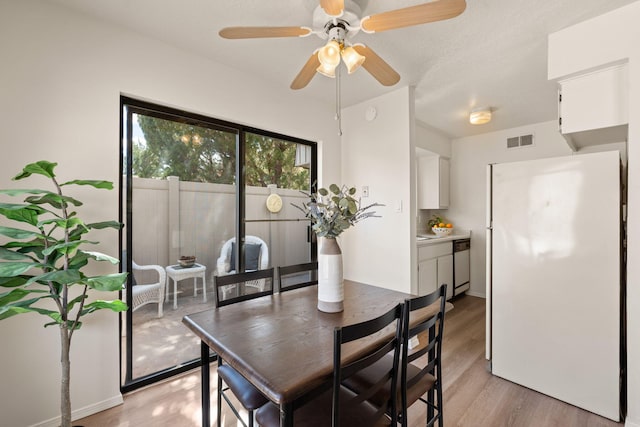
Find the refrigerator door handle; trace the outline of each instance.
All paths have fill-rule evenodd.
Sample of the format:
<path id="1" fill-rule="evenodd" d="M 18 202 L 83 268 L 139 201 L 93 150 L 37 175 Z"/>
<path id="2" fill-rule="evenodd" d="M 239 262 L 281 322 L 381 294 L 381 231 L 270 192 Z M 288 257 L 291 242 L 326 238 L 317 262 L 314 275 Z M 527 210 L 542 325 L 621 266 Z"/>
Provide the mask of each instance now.
<path id="1" fill-rule="evenodd" d="M 492 192 L 493 176 L 493 167 L 490 163 L 486 169 L 486 233 L 486 256 L 485 287 L 486 302 L 485 325 L 486 334 L 485 339 L 485 357 L 490 363 L 492 359 L 492 247 L 493 219 L 492 200 L 493 196 Z"/>

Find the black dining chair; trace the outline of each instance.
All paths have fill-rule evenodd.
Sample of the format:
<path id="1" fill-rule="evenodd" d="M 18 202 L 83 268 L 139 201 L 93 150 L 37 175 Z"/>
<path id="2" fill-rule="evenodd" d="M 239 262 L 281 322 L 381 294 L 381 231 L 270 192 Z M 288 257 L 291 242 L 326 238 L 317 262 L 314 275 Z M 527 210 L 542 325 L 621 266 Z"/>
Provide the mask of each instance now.
<path id="1" fill-rule="evenodd" d="M 368 397 L 385 389 L 385 384 L 390 384 L 390 389 L 396 389 L 398 380 L 398 367 L 400 356 L 400 344 L 404 304 L 399 304 L 386 313 L 376 318 L 352 325 L 336 328 L 334 332 L 334 367 L 332 384 L 324 386 L 304 398 L 302 402 L 294 404 L 294 425 L 309 427 L 341 426 L 345 427 L 360 426 L 374 427 L 381 426 L 391 426 L 396 424 L 396 401 L 388 391 L 386 401 L 379 405 L 374 405 L 367 401 Z M 342 385 L 344 380 L 377 362 L 388 354 L 391 354 L 396 363 L 391 363 L 386 371 L 380 371 L 378 380 L 369 388 L 355 393 Z M 395 323 L 395 330 L 393 335 L 380 344 L 354 357 L 343 351 L 345 344 L 379 333 L 383 329 Z M 256 420 L 261 427 L 278 427 L 280 423 L 280 409 L 271 401 L 256 411 Z"/>
<path id="2" fill-rule="evenodd" d="M 277 272 L 279 288 L 279 292 L 283 292 L 308 286 L 317 285 L 318 281 L 318 262 L 309 262 L 311 263 L 306 263 L 287 266 L 281 266 L 277 267 Z"/>
<path id="3" fill-rule="evenodd" d="M 228 364 L 224 364 L 219 356 L 217 370 L 218 378 L 217 401 L 217 426 L 221 427 L 222 398 L 223 398 L 234 414 L 245 427 L 254 427 L 254 411 L 268 402 L 267 398 L 237 371 Z M 247 300 L 273 294 L 273 280 L 274 268 L 214 277 L 214 301 L 217 308 Z M 229 390 L 248 413 L 248 425 L 244 421 L 239 412 L 230 399 L 226 394 Z M 253 285 L 258 282 L 262 285 L 258 289 L 265 289 L 260 291 Z M 227 293 L 232 296 L 226 297 Z"/>
<path id="4" fill-rule="evenodd" d="M 400 372 L 400 386 L 397 398 L 398 421 L 403 427 L 407 427 L 407 409 L 419 400 L 427 405 L 426 426 L 433 426 L 437 420 L 439 427 L 443 426 L 441 364 L 441 352 L 446 302 L 446 291 L 447 285 L 443 284 L 435 291 L 427 295 L 405 300 L 405 311 L 407 315 L 403 318 L 402 351 Z M 377 363 L 347 380 L 344 384 L 352 390 L 361 390 L 367 388 L 376 381 L 379 371 L 388 369 L 388 366 L 394 363 L 393 355 L 387 355 Z M 410 327 L 410 313 L 431 305 L 439 301 L 438 309 L 434 314 Z M 376 404 L 385 398 L 386 394 L 372 396 L 371 401 Z M 417 363 L 412 363 L 422 356 L 426 357 Z M 427 393 L 427 400 L 423 397 Z"/>

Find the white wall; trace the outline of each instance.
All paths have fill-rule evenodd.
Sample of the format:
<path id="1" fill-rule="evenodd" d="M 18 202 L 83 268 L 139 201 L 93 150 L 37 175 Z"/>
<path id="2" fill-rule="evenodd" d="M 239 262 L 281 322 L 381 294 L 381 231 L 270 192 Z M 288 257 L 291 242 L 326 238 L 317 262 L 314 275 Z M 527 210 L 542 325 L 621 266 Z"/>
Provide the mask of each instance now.
<path id="1" fill-rule="evenodd" d="M 452 140 L 452 150 L 450 182 L 450 208 L 445 216 L 458 228 L 471 230 L 471 251 L 470 255 L 471 283 L 470 295 L 485 296 L 485 261 L 486 257 L 485 242 L 486 192 L 486 168 L 488 164 L 569 155 L 571 151 L 557 129 L 557 122 L 551 121 L 459 139 Z M 526 148 L 506 149 L 506 138 L 534 133 L 534 145 Z"/>
<path id="2" fill-rule="evenodd" d="M 420 121 L 416 121 L 416 128 L 415 146 L 438 154 L 443 157 L 450 158 L 451 156 L 451 139 L 446 135 L 436 129 L 425 123 Z"/>
<path id="3" fill-rule="evenodd" d="M 45 1 L 24 1 L 0 0 L 0 51 L 3 57 L 0 73 L 0 115 L 2 119 L 2 155 L 0 159 L 0 188 L 23 186 L 10 180 L 25 163 L 43 159 L 60 162 L 58 171 L 62 179 L 81 178 L 119 180 L 119 95 L 123 93 L 179 108 L 315 141 L 322 141 L 322 168 L 319 172 L 321 182 L 340 180 L 340 143 L 336 134 L 331 105 L 321 105 L 304 97 L 211 61 L 128 31 L 92 20 Z M 36 425 L 58 425 L 53 419 L 59 414 L 59 369 L 58 337 L 56 328 L 43 329 L 44 319 L 34 315 L 23 315 L 0 322 L 0 365 L 3 371 L 0 395 L 2 425 L 17 427 Z M 74 340 L 72 347 L 72 408 L 81 416 L 119 402 L 118 320 L 116 314 L 103 312 L 89 318 Z M 118 218 L 118 191 L 95 193 L 81 188 L 75 194 L 86 203 L 82 210 L 88 221 Z M 105 232 L 92 236 L 103 241 L 97 249 L 114 255 L 118 250 L 116 232 Z"/>
<path id="4" fill-rule="evenodd" d="M 548 75 L 550 79 L 557 79 L 618 61 L 629 59 L 629 97 L 628 174 L 627 257 L 627 373 L 628 391 L 627 400 L 628 408 L 626 426 L 640 426 L 640 339 L 640 254 L 640 167 L 640 146 L 640 75 L 640 30 L 640 2 L 635 2 L 629 5 L 555 33 L 549 36 L 549 50 Z"/>
<path id="5" fill-rule="evenodd" d="M 343 254 L 345 278 L 368 283 L 404 292 L 411 292 L 409 284 L 415 282 L 414 271 L 415 194 L 413 173 L 414 146 L 412 141 L 413 113 L 413 88 L 405 87 L 343 110 L 342 182 L 351 186 L 356 186 L 360 194 L 363 185 L 369 186 L 370 197 L 362 199 L 363 204 L 377 202 L 387 205 L 375 209 L 383 218 L 370 218 L 347 230 L 339 240 Z M 365 120 L 365 111 L 370 106 L 377 108 L 377 117 L 372 121 Z M 395 212 L 400 203 L 402 207 L 401 212 Z"/>
<path id="6" fill-rule="evenodd" d="M 440 131 L 425 123 L 420 121 L 416 121 L 415 134 L 416 157 L 436 154 L 447 159 L 451 159 L 451 139 Z M 438 215 L 448 219 L 449 214 L 447 209 L 440 210 L 426 209 L 418 209 L 416 213 L 416 229 L 417 233 L 424 233 L 428 232 L 428 220 L 434 215 Z M 417 159 L 413 166 L 418 170 Z M 416 193 L 419 185 L 416 180 Z"/>

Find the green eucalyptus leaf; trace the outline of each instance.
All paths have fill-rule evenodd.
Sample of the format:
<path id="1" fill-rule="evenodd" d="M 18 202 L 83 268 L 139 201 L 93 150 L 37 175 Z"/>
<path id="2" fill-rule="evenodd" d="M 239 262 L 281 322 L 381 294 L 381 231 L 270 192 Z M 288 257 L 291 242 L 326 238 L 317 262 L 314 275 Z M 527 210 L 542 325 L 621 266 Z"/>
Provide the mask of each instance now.
<path id="1" fill-rule="evenodd" d="M 329 189 L 332 193 L 337 194 L 341 193 L 340 192 L 340 188 L 335 184 L 331 184 L 329 187 Z"/>
<path id="2" fill-rule="evenodd" d="M 26 165 L 23 169 L 23 171 L 14 177 L 13 180 L 18 180 L 29 177 L 33 174 L 39 174 L 49 178 L 55 178 L 54 169 L 58 164 L 46 161 L 40 161 Z"/>
<path id="3" fill-rule="evenodd" d="M 87 278 L 84 282 L 91 288 L 101 291 L 117 291 L 122 290 L 127 277 L 127 272 L 123 273 L 118 273 L 107 275 L 92 277 Z"/>
<path id="4" fill-rule="evenodd" d="M 92 186 L 98 189 L 106 189 L 110 190 L 113 189 L 113 184 L 111 181 L 95 180 L 73 180 L 60 184 L 60 186 L 71 185 L 87 185 Z"/>
<path id="5" fill-rule="evenodd" d="M 356 201 L 350 200 L 348 202 L 348 208 L 349 212 L 351 215 L 355 215 L 357 212 L 357 206 L 355 202 Z"/>
<path id="6" fill-rule="evenodd" d="M 320 194 L 322 196 L 327 196 L 329 194 L 327 190 L 325 188 L 321 188 L 319 189 L 318 190 L 318 194 Z"/>
<path id="7" fill-rule="evenodd" d="M 351 187 L 348 191 L 348 194 L 352 196 L 356 193 L 356 189 L 355 187 Z"/>

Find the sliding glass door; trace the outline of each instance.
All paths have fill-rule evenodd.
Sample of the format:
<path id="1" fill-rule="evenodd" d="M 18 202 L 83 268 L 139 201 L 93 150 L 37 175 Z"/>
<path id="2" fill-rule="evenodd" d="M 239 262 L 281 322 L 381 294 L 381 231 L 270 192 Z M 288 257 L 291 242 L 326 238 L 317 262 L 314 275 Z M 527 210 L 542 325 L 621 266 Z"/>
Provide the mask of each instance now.
<path id="1" fill-rule="evenodd" d="M 129 98 L 122 97 L 122 221 L 125 225 L 122 234 L 122 269 L 131 273 L 123 296 L 130 306 L 122 320 L 122 383 L 124 392 L 198 366 L 199 342 L 181 323 L 183 315 L 213 308 L 213 279 L 215 275 L 307 261 L 314 257 L 315 245 L 309 240 L 308 223 L 290 203 L 300 203 L 305 197 L 299 190 L 309 191 L 315 179 L 315 146 L 310 142 L 246 127 Z M 269 210 L 266 201 L 275 193 L 282 203 L 279 211 Z M 192 259 L 192 266 L 184 263 Z"/>

